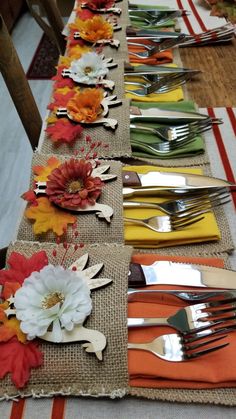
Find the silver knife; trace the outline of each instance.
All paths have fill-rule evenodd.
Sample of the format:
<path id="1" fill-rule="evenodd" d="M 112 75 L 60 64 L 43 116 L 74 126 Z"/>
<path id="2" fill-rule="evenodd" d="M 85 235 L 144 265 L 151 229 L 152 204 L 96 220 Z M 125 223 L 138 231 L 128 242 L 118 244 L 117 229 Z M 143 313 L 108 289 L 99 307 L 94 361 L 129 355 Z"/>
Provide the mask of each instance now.
<path id="1" fill-rule="evenodd" d="M 155 121 L 167 123 L 177 122 L 179 123 L 184 122 L 188 122 L 202 120 L 209 118 L 209 115 L 203 114 L 197 112 L 193 112 L 177 111 L 161 108 L 152 108 L 142 109 L 136 106 L 130 106 L 130 121 L 137 121 L 139 120 L 148 122 Z"/>
<path id="2" fill-rule="evenodd" d="M 159 171 L 150 171 L 145 174 L 143 174 L 133 171 L 125 171 L 125 169 L 122 173 L 123 187 L 141 188 L 155 188 L 156 190 L 163 189 L 173 189 L 178 188 L 183 189 L 203 189 L 236 186 L 230 182 L 225 180 L 207 176 L 188 173 L 163 172 Z"/>
<path id="3" fill-rule="evenodd" d="M 169 261 L 157 261 L 150 265 L 144 265 L 133 263 L 130 264 L 130 269 L 128 279 L 129 288 L 143 287 L 153 285 L 175 285 L 191 287 L 202 287 L 228 289 L 236 289 L 236 271 L 202 265 L 178 263 Z"/>
<path id="4" fill-rule="evenodd" d="M 166 39 L 179 37 L 181 35 L 187 35 L 182 33 L 176 32 L 162 31 L 147 29 L 136 29 L 130 26 L 126 28 L 126 33 L 127 37 L 132 37 L 139 38 L 143 37 L 146 39 L 151 38 Z"/>

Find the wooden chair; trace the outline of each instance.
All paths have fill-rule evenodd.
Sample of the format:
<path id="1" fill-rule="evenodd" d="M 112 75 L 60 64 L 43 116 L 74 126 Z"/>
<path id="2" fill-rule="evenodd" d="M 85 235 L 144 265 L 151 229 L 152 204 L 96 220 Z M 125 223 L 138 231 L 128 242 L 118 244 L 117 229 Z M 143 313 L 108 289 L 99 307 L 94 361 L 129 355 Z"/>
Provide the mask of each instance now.
<path id="1" fill-rule="evenodd" d="M 6 256 L 8 248 L 6 247 L 1 249 L 0 250 L 0 269 L 3 269 L 5 267 L 6 261 Z"/>
<path id="2" fill-rule="evenodd" d="M 35 0 L 25 0 L 28 6 L 31 14 L 39 25 L 43 30 L 48 37 L 52 40 L 57 47 L 60 54 L 63 55 L 65 50 L 66 44 L 65 37 L 61 34 L 64 27 L 63 21 L 59 10 L 56 3 L 56 0 L 37 0 L 37 4 L 40 10 L 44 10 L 48 23 L 37 13 L 35 6 Z"/>
<path id="3" fill-rule="evenodd" d="M 30 87 L 16 51 L 3 19 L 0 14 L 0 70 L 18 113 L 26 132 L 33 150 L 37 147 L 42 125 L 42 120 Z"/>

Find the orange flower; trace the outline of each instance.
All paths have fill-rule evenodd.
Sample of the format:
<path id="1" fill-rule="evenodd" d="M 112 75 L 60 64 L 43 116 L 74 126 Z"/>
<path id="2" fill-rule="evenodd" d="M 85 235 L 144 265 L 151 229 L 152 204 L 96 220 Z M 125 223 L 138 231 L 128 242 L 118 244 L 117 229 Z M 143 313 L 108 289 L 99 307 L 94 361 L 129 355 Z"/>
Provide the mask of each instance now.
<path id="1" fill-rule="evenodd" d="M 67 224 L 74 224 L 76 221 L 76 217 L 64 211 L 59 209 L 49 202 L 48 198 L 41 197 L 37 199 L 38 205 L 29 207 L 25 212 L 25 216 L 29 219 L 35 220 L 33 230 L 36 235 L 38 234 L 45 233 L 51 229 L 55 234 L 59 236 L 63 235 L 67 228 Z"/>
<path id="2" fill-rule="evenodd" d="M 93 88 L 84 89 L 81 93 L 76 94 L 74 97 L 69 100 L 67 105 L 67 109 L 74 121 L 85 123 L 90 123 L 95 121 L 102 112 L 101 102 L 103 98 L 103 91 L 100 89 Z"/>
<path id="3" fill-rule="evenodd" d="M 91 19 L 89 19 L 84 21 L 80 19 L 79 18 L 75 20 L 75 23 L 70 25 L 70 29 L 75 29 L 80 33 L 80 37 L 86 41 L 93 43 L 95 43 L 99 40 L 106 39 L 111 39 L 113 35 L 113 29 L 112 25 L 101 16 L 100 15 L 96 15 Z"/>

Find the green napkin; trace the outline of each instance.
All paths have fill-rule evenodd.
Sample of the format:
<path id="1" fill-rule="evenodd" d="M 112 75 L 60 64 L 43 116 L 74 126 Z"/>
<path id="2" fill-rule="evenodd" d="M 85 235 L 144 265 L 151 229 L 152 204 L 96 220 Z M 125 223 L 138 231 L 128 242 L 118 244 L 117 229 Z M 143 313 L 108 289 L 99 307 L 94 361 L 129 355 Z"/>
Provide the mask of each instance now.
<path id="1" fill-rule="evenodd" d="M 167 159 L 187 157 L 195 156 L 204 153 L 205 149 L 204 141 L 202 137 L 200 136 L 195 137 L 194 141 L 180 149 L 173 150 L 163 155 L 163 154 L 158 151 L 148 149 L 148 144 L 162 143 L 160 142 L 164 142 L 154 134 L 138 131 L 133 131 L 131 130 L 130 134 L 132 150 L 132 155 L 135 157 L 156 158 L 161 159 Z M 139 102 L 131 102 L 131 105 L 143 109 L 151 108 L 155 107 L 160 108 L 179 111 L 196 111 L 194 102 L 189 101 L 173 102 L 166 102 L 164 103 L 158 102 L 149 103 Z M 159 124 L 155 123 L 137 121 L 137 124 L 149 127 L 155 128 L 167 125 L 162 123 Z"/>
<path id="2" fill-rule="evenodd" d="M 146 22 L 139 21 L 133 20 L 130 18 L 133 27 L 134 27 L 142 29 L 156 29 L 164 27 L 174 27 L 176 22 L 175 20 L 170 20 L 165 23 L 161 25 L 156 24 L 158 25 L 147 26 Z M 166 10 L 170 7 L 162 6 L 144 5 L 139 5 L 140 9 L 151 9 Z M 131 15 L 131 12 L 130 13 Z"/>

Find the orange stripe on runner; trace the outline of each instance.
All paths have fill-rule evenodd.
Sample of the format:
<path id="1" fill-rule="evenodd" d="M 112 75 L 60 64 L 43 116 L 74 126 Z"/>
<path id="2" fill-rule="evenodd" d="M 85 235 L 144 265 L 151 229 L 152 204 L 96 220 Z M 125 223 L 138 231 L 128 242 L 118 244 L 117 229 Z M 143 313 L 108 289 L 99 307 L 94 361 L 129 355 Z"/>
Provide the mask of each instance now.
<path id="1" fill-rule="evenodd" d="M 24 412 L 25 408 L 25 404 L 26 400 L 25 399 L 21 399 L 17 402 L 13 401 L 12 403 L 12 407 L 11 412 L 10 419 L 23 419 Z"/>
<path id="2" fill-rule="evenodd" d="M 184 14 L 183 19 L 185 24 L 188 30 L 191 35 L 195 34 L 193 30 L 192 26 L 186 14 L 185 16 Z M 178 8 L 181 10 L 185 9 L 184 8 L 182 3 L 181 0 L 176 0 L 177 2 Z"/>
<path id="3" fill-rule="evenodd" d="M 51 419 L 64 419 L 64 415 L 65 411 L 66 401 L 65 397 L 54 397 L 52 407 L 51 415 Z"/>
<path id="4" fill-rule="evenodd" d="M 202 20 L 202 19 L 197 10 L 192 0 L 188 0 L 188 2 L 197 21 L 199 25 L 203 32 L 207 31 L 207 29 L 203 21 Z"/>
<path id="5" fill-rule="evenodd" d="M 229 107 L 226 108 L 231 124 L 231 125 L 233 129 L 235 135 L 236 137 L 236 120 L 233 109 Z"/>

